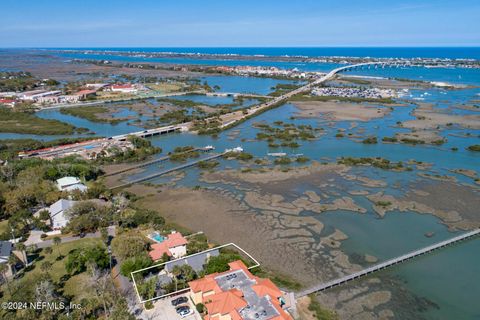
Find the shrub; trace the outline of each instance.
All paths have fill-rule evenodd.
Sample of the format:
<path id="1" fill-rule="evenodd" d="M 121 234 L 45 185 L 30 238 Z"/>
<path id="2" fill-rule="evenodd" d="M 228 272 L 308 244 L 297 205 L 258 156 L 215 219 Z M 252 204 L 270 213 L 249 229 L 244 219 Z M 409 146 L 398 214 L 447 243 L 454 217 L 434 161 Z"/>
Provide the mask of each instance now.
<path id="1" fill-rule="evenodd" d="M 197 304 L 196 305 L 196 309 L 198 313 L 203 314 L 205 310 L 205 308 L 204 304 L 200 303 L 199 303 Z"/>
<path id="2" fill-rule="evenodd" d="M 480 152 L 480 145 L 476 144 L 478 145 L 472 145 L 467 148 L 470 151 Z"/>
<path id="3" fill-rule="evenodd" d="M 377 144 L 377 137 L 369 137 L 365 139 L 362 142 L 362 143 L 367 144 Z"/>

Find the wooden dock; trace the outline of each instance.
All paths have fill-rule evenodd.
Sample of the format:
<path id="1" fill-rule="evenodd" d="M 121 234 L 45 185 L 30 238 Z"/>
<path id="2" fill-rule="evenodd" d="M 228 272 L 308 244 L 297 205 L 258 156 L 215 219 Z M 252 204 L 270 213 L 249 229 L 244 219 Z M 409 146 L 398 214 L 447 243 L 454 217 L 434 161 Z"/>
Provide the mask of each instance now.
<path id="1" fill-rule="evenodd" d="M 133 180 L 110 188 L 111 190 L 126 187 L 136 183 L 138 183 L 153 179 L 172 172 L 188 168 L 196 165 L 200 162 L 205 161 L 209 161 L 220 157 L 224 155 L 226 153 L 219 153 L 221 154 L 216 154 L 208 157 L 191 162 L 172 168 L 155 173 L 150 175 Z"/>
<path id="2" fill-rule="evenodd" d="M 341 285 L 345 283 L 359 278 L 384 269 L 389 267 L 406 261 L 444 247 L 472 238 L 480 234 L 480 229 L 471 231 L 458 236 L 426 247 L 406 254 L 386 261 L 375 265 L 347 276 L 318 285 L 297 293 L 295 296 L 298 298 L 317 292 L 319 292 Z"/>
<path id="3" fill-rule="evenodd" d="M 163 157 L 162 157 L 145 162 L 125 168 L 111 172 L 102 176 L 103 177 L 107 177 L 116 175 L 130 171 L 136 169 L 148 166 L 165 161 L 170 159 L 170 156 L 165 156 Z M 209 152 L 210 151 L 214 149 L 198 148 L 194 148 L 183 153 L 189 153 L 197 151 Z"/>

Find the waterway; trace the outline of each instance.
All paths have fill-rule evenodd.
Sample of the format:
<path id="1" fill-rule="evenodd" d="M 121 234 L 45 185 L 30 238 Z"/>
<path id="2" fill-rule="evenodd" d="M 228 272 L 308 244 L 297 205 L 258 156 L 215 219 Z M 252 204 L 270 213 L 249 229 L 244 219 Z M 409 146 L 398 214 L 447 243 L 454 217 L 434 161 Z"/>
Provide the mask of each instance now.
<path id="1" fill-rule="evenodd" d="M 480 131 L 457 128 L 442 131 L 441 135 L 448 140 L 443 146 L 418 146 L 380 143 L 367 146 L 351 138 L 336 138 L 339 128 L 353 133 L 363 131 L 363 135 L 392 136 L 401 130 L 395 123 L 412 119 L 413 104 L 394 108 L 387 117 L 365 122 L 358 122 L 353 130 L 351 120 L 333 123 L 323 120 L 294 118 L 298 109 L 292 104 L 287 104 L 247 121 L 238 126 L 220 134 L 217 138 L 187 134 L 176 134 L 154 137 L 150 140 L 164 150 L 161 156 L 179 146 L 191 145 L 198 146 L 213 145 L 219 151 L 239 145 L 256 157 L 267 158 L 268 152 L 285 152 L 289 155 L 303 154 L 313 160 L 321 161 L 334 161 L 340 157 L 383 157 L 395 161 L 407 162 L 412 159 L 432 164 L 430 173 L 454 175 L 460 183 L 472 184 L 472 180 L 464 176 L 452 174 L 449 170 L 460 168 L 480 171 L 480 154 L 467 151 L 466 146 L 479 143 Z M 477 272 L 480 261 L 480 240 L 476 239 L 414 260 L 383 272 L 387 275 L 400 278 L 404 286 L 414 295 L 428 299 L 440 307 L 429 309 L 420 315 L 428 319 L 479 319 L 480 277 Z M 343 211 L 334 211 L 314 216 L 325 225 L 325 234 L 339 228 L 350 238 L 342 243 L 341 250 L 353 257 L 368 254 L 384 260 L 453 236 L 459 231 L 451 232 L 437 217 L 409 212 L 389 212 L 382 220 L 373 210 L 370 202 L 359 196 L 351 196 L 357 202 L 368 209 L 366 215 Z M 436 108 L 447 108 L 480 99 L 480 70 L 460 69 L 395 68 L 360 70 L 351 73 L 372 76 L 390 77 L 469 84 L 477 87 L 463 90 L 447 90 L 436 88 L 410 92 L 413 97 L 423 97 L 425 102 L 434 103 Z M 267 142 L 254 140 L 259 130 L 252 125 L 257 122 L 272 124 L 276 120 L 321 127 L 325 130 L 315 141 L 301 141 L 299 148 L 269 148 Z M 232 65 L 264 65 L 312 71 L 329 71 L 338 65 L 317 63 L 305 64 L 281 62 L 237 61 L 177 59 L 153 59 L 109 56 L 107 60 Z M 220 92 L 234 92 L 268 94 L 279 81 L 274 79 L 216 76 L 203 77 L 212 87 L 218 84 Z M 81 127 L 86 127 L 100 136 L 109 136 L 143 130 L 130 120 L 113 125 L 106 123 L 94 123 L 84 119 L 62 114 L 57 110 L 46 110 L 38 113 L 41 118 L 57 119 Z M 380 179 L 388 182 L 383 191 L 394 196 L 404 194 L 412 184 L 420 180 L 417 170 L 399 173 L 372 168 L 357 168 L 354 173 L 373 179 Z M 458 50 L 444 50 L 442 54 L 428 49 L 412 52 L 383 49 L 378 56 L 421 56 L 460 57 Z M 212 186 L 198 180 L 201 172 L 196 168 L 189 168 L 183 178 L 176 182 L 177 186 Z M 178 97 L 174 99 L 187 99 L 211 105 L 232 103 L 234 98 L 195 96 L 191 97 Z M 166 162 L 148 167 L 142 172 L 128 177 L 133 179 L 178 165 L 174 163 Z M 221 159 L 217 170 L 228 168 L 239 168 L 241 164 Z M 292 186 L 291 195 L 299 195 L 315 186 L 300 185 Z M 28 137 L 46 139 L 59 138 L 30 135 L 0 134 L 0 138 Z M 356 185 L 338 185 L 334 191 L 341 196 L 346 195 L 346 191 Z M 82 59 L 105 59 L 104 55 L 78 55 Z M 457 115 L 479 114 L 471 110 L 455 109 Z M 170 177 L 162 177 L 150 181 L 158 184 L 170 182 Z M 220 187 L 240 195 L 241 191 L 225 184 Z M 480 57 L 480 53 L 476 50 L 466 51 L 468 57 Z M 371 50 L 352 50 L 351 55 L 364 55 Z M 292 48 L 282 53 L 293 55 L 297 50 Z M 426 232 L 434 232 L 433 238 L 424 237 Z M 334 53 L 326 48 L 314 52 Z M 63 54 L 64 57 L 75 58 L 76 54 Z M 250 49 L 237 49 L 246 54 Z M 457 152 L 451 151 L 453 147 L 459 148 Z M 314 54 L 306 49 L 305 54 Z M 255 102 L 248 100 L 245 105 Z M 342 49 L 334 49 L 340 54 Z"/>

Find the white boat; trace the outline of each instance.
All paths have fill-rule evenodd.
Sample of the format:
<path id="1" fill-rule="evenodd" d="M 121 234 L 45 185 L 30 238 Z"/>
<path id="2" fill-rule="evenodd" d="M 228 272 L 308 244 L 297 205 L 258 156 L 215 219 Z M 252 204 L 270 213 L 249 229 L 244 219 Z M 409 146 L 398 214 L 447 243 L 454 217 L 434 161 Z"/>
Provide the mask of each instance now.
<path id="1" fill-rule="evenodd" d="M 233 152 L 239 153 L 244 151 L 245 150 L 241 147 L 240 146 L 230 149 L 225 149 L 225 151 L 226 153 Z"/>
<path id="2" fill-rule="evenodd" d="M 278 152 L 276 153 L 269 153 L 266 155 L 276 157 L 281 157 L 286 156 L 286 153 L 282 152 Z"/>

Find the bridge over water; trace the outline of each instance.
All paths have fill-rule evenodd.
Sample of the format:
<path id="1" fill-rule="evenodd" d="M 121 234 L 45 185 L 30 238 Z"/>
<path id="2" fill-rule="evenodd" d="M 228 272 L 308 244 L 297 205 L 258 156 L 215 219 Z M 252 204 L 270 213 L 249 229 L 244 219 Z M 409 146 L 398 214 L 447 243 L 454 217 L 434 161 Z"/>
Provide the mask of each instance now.
<path id="1" fill-rule="evenodd" d="M 480 234 L 480 228 L 475 230 L 471 231 L 455 237 L 423 248 L 386 261 L 357 272 L 310 288 L 295 294 L 297 298 L 305 296 L 314 293 L 319 292 L 341 285 L 359 278 L 373 273 L 387 268 L 394 265 L 405 262 L 416 257 L 420 256 L 456 243 L 467 240 L 477 236 Z"/>

